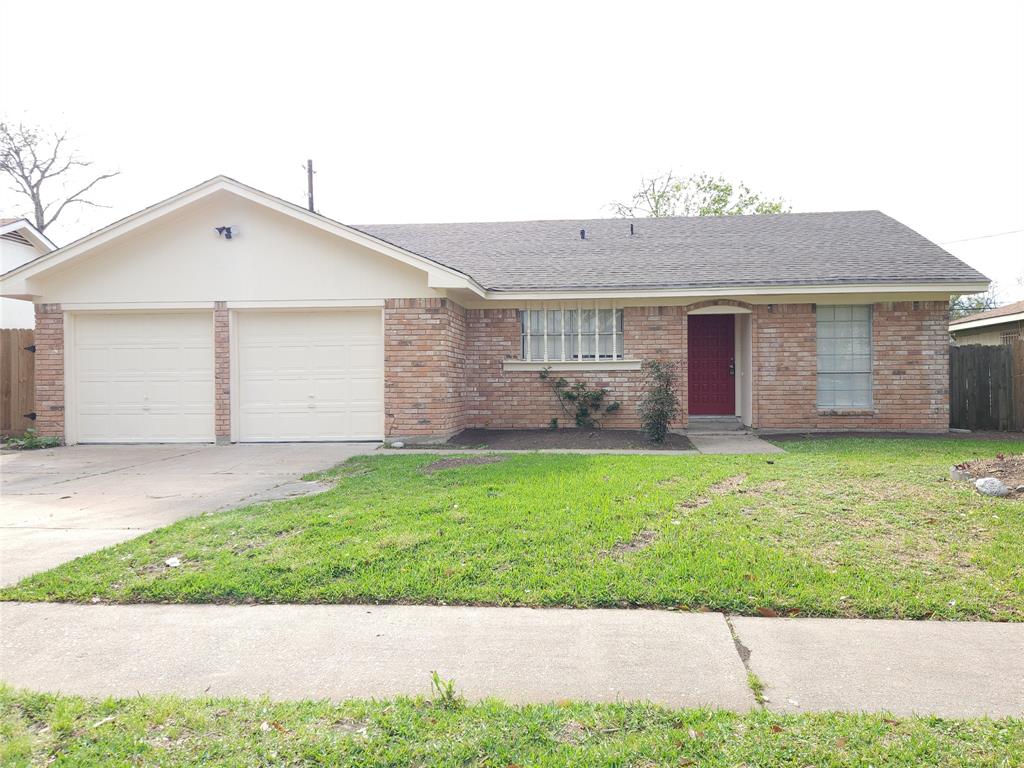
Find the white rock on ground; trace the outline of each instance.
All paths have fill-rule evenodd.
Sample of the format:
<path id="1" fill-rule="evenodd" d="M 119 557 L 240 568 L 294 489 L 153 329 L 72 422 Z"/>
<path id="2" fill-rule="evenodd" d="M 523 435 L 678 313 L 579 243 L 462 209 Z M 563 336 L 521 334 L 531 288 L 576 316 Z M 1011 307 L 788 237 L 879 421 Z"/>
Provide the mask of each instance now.
<path id="1" fill-rule="evenodd" d="M 990 477 L 980 479 L 975 482 L 975 486 L 979 493 L 990 496 L 1005 497 L 1010 493 L 1010 489 L 1001 481 L 998 478 Z"/>

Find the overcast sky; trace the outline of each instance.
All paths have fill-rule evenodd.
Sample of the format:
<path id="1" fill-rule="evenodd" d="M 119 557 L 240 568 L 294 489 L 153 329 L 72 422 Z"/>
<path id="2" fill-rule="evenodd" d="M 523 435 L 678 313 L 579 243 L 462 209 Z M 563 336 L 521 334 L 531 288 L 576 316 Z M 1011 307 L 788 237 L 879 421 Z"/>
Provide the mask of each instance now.
<path id="1" fill-rule="evenodd" d="M 5 117 L 71 130 L 79 147 L 101 167 L 123 172 L 96 192 L 109 209 L 75 209 L 47 233 L 61 244 L 219 173 L 304 204 L 304 159 L 315 160 L 318 211 L 347 223 L 609 217 L 608 202 L 629 197 L 643 175 L 666 170 L 718 173 L 787 199 L 797 211 L 880 209 L 915 229 L 998 281 L 1003 300 L 1024 299 L 1024 172 L 1024 2 L 692 3 L 509 2 L 317 3 L 212 2 L 163 4 L 0 0 L 5 29 L 0 47 L 0 109 Z M 11 213 L 14 197 L 0 195 L 0 208 Z"/>

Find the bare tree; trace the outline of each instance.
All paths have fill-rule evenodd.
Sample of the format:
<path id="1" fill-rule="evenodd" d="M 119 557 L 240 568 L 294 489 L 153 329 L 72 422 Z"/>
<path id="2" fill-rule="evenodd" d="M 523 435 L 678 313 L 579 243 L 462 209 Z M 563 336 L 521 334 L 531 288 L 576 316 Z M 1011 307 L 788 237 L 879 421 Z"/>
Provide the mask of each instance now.
<path id="1" fill-rule="evenodd" d="M 119 171 L 87 176 L 74 186 L 68 186 L 74 177 L 82 177 L 82 169 L 90 168 L 94 163 L 80 158 L 75 151 L 67 146 L 67 132 L 46 134 L 37 127 L 0 121 L 0 171 L 14 181 L 11 190 L 31 200 L 35 227 L 42 232 L 54 222 L 69 204 L 78 204 L 106 208 L 85 196 L 98 183 L 118 175 Z M 56 197 L 47 202 L 43 187 L 55 180 L 62 182 L 65 186 Z M 74 190 L 68 195 L 68 189 Z"/>

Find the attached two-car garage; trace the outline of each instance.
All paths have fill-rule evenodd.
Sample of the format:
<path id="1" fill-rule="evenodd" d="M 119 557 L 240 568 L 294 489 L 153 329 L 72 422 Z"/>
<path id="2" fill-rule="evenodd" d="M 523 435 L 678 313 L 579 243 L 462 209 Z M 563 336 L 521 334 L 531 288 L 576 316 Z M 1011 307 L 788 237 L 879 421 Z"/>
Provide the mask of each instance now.
<path id="1" fill-rule="evenodd" d="M 276 441 L 381 440 L 384 432 L 384 368 L 382 315 L 379 308 L 318 310 L 232 310 L 230 342 L 232 438 L 241 442 Z M 215 438 L 215 352 L 213 310 L 149 312 L 75 312 L 69 319 L 67 337 L 68 426 L 78 443 L 160 442 L 212 442 Z"/>

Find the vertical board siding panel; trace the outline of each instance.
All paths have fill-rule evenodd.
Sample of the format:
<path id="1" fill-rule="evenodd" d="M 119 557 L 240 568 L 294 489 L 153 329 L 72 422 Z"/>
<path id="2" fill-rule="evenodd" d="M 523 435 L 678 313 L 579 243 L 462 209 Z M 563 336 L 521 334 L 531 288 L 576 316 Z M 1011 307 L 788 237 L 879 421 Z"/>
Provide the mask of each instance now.
<path id="1" fill-rule="evenodd" d="M 1024 429 L 1024 343 L 1018 342 L 1011 345 L 992 346 L 972 345 L 950 348 L 950 427 L 963 429 L 1008 431 Z"/>
<path id="2" fill-rule="evenodd" d="M 1018 431 L 1024 431 L 1024 340 L 1020 340 L 1011 345 L 1012 365 L 1012 371 L 1011 392 L 1012 396 L 1013 430 Z"/>
<path id="3" fill-rule="evenodd" d="M 26 349 L 34 343 L 34 331 L 30 329 L 0 329 L 0 431 L 5 436 L 20 435 L 33 426 L 33 422 L 24 415 L 34 410 L 34 354 Z"/>

